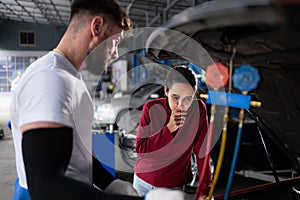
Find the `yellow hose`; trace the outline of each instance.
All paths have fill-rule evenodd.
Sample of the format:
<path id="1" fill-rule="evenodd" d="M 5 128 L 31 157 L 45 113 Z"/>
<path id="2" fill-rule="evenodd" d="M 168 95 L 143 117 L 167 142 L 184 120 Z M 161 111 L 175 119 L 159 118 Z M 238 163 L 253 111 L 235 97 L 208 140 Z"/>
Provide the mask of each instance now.
<path id="1" fill-rule="evenodd" d="M 222 134 L 222 138 L 220 150 L 218 159 L 216 168 L 213 179 L 212 184 L 212 186 L 209 192 L 208 200 L 211 200 L 212 197 L 218 180 L 221 169 L 222 164 L 225 151 L 227 136 L 227 128 L 228 112 L 229 108 L 227 107 L 226 107 L 224 119 L 224 124 Z"/>

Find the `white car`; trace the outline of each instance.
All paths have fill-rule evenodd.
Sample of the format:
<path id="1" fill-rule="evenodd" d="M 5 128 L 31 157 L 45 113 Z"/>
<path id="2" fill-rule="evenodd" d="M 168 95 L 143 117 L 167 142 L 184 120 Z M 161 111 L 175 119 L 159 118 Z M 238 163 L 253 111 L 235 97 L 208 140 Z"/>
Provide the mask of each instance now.
<path id="1" fill-rule="evenodd" d="M 148 83 L 141 86 L 135 90 L 124 92 L 121 96 L 120 93 L 116 93 L 111 99 L 107 100 L 103 100 L 95 101 L 95 107 L 93 127 L 94 129 L 98 129 L 104 127 L 109 127 L 109 125 L 113 125 L 115 129 L 120 129 L 125 130 L 129 132 L 134 129 L 137 125 L 142 107 L 148 100 L 162 97 L 164 96 L 163 85 L 156 83 Z M 129 112 L 131 117 L 123 117 L 124 115 L 128 115 Z"/>

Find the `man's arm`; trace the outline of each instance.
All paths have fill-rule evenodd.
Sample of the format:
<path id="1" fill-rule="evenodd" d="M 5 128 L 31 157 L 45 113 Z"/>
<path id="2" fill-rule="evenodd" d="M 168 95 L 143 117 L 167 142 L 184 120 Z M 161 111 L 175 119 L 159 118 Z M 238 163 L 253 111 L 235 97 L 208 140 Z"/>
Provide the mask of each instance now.
<path id="1" fill-rule="evenodd" d="M 22 146 L 24 162 L 28 186 L 29 192 L 32 199 L 41 199 L 45 200 L 50 199 L 62 200 L 69 199 L 75 200 L 90 199 L 105 199 L 109 200 L 118 199 L 143 199 L 139 197 L 124 196 L 113 194 L 109 194 L 99 190 L 90 185 L 69 178 L 64 175 L 71 157 L 73 136 L 72 133 L 72 128 L 64 127 L 59 128 L 39 128 L 26 130 L 23 134 Z"/>

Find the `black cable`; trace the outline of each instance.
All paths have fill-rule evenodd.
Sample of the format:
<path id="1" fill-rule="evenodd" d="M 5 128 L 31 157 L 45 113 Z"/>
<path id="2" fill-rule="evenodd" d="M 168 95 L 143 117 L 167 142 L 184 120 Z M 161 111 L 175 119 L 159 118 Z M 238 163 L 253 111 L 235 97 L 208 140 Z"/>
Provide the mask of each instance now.
<path id="1" fill-rule="evenodd" d="M 271 154 L 269 153 L 263 137 L 261 131 L 261 130 L 257 124 L 256 126 L 260 136 L 261 140 L 262 143 L 267 156 L 268 161 L 272 170 L 276 183 L 279 183 L 280 182 L 275 167 L 274 162 L 273 162 Z"/>

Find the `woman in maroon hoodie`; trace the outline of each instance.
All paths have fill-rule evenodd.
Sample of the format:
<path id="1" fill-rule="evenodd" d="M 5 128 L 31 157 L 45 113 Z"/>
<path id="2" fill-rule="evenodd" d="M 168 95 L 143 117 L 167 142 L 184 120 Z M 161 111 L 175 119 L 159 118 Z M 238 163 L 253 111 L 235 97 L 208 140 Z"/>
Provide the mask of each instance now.
<path id="1" fill-rule="evenodd" d="M 204 143 L 208 129 L 208 124 L 206 108 L 205 104 L 200 100 L 195 98 L 195 94 L 197 90 L 197 78 L 193 71 L 184 65 L 173 67 L 168 74 L 164 84 L 165 96 L 167 97 L 148 101 L 144 106 L 138 128 L 136 143 L 136 150 L 138 154 L 138 159 L 135 166 L 134 182 L 133 185 L 140 195 L 144 195 L 150 190 L 161 187 L 175 189 L 180 189 L 186 184 L 192 180 L 191 161 L 192 152 L 197 156 L 198 173 L 201 174 L 202 167 L 206 169 L 205 175 L 200 192 L 200 199 L 205 199 L 211 186 L 211 171 L 209 162 L 204 163 L 205 157 L 210 155 L 204 152 L 206 144 Z"/>

